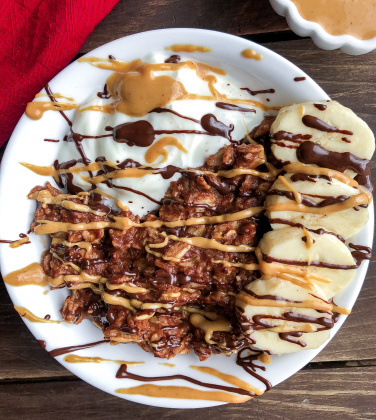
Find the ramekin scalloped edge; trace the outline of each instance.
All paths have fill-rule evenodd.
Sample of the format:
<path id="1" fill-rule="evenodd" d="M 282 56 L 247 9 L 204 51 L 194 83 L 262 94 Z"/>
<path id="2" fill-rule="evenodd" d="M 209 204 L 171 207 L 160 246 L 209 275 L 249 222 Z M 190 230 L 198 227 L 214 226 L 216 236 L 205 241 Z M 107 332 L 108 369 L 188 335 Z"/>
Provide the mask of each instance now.
<path id="1" fill-rule="evenodd" d="M 332 50 L 340 48 L 344 52 L 348 54 L 355 55 L 364 54 L 376 49 L 376 37 L 366 40 L 361 40 L 349 35 L 342 35 L 334 36 L 325 31 L 322 26 L 315 22 L 308 21 L 302 18 L 293 2 L 289 0 L 269 0 L 272 7 L 278 14 L 285 17 L 291 30 L 300 36 L 309 36 L 318 47 L 327 50 Z"/>

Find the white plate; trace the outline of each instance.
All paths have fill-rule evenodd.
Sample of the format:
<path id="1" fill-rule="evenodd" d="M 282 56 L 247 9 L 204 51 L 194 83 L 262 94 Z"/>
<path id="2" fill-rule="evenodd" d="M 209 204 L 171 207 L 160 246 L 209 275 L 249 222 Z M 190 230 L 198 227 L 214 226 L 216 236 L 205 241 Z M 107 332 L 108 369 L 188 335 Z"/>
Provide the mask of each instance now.
<path id="1" fill-rule="evenodd" d="M 289 26 L 293 32 L 303 37 L 307 36 L 311 37 L 315 44 L 320 48 L 327 50 L 332 50 L 340 48 L 344 52 L 348 54 L 355 55 L 364 54 L 376 49 L 376 37 L 366 40 L 362 40 L 350 35 L 332 35 L 325 31 L 323 27 L 316 22 L 306 20 L 300 15 L 296 6 L 291 0 L 269 0 L 274 10 L 280 15 L 285 17 Z"/>
<path id="2" fill-rule="evenodd" d="M 130 61 L 143 56 L 150 52 L 160 52 L 170 56 L 165 47 L 176 43 L 204 45 L 212 49 L 210 53 L 195 53 L 189 55 L 194 59 L 222 67 L 250 88 L 274 88 L 277 92 L 269 97 L 272 105 L 329 99 L 324 91 L 297 67 L 275 53 L 249 41 L 226 34 L 211 31 L 192 29 L 168 29 L 141 33 L 114 41 L 91 52 L 87 56 L 107 58 L 111 54 L 121 60 Z M 17 238 L 19 233 L 28 231 L 35 211 L 35 203 L 26 199 L 27 193 L 36 185 L 43 185 L 47 179 L 29 171 L 17 162 L 24 161 L 40 165 L 50 165 L 57 156 L 59 144 L 44 142 L 44 138 L 60 139 L 66 134 L 67 124 L 58 112 L 47 112 L 40 121 L 32 121 L 24 115 L 16 127 L 3 158 L 0 181 L 0 211 L 2 223 L 0 227 L 0 238 Z M 169 363 L 177 364 L 174 369 L 161 365 L 164 361 L 144 352 L 135 344 L 112 346 L 106 343 L 96 347 L 78 351 L 74 354 L 126 361 L 145 361 L 144 365 L 129 368 L 131 372 L 146 376 L 161 376 L 181 374 L 206 382 L 227 385 L 221 380 L 194 370 L 189 366 L 201 364 L 195 354 L 178 356 Z M 115 393 L 115 389 L 135 386 L 143 384 L 127 379 L 116 379 L 115 374 L 119 366 L 113 363 L 98 363 L 70 364 L 63 361 L 64 355 L 56 359 L 73 373 L 87 382 L 111 394 L 137 402 L 155 406 L 174 408 L 196 408 L 220 405 L 215 401 L 156 398 L 137 395 L 127 396 Z M 52 90 L 74 98 L 80 104 L 96 90 L 100 92 L 108 75 L 106 71 L 81 63 L 74 62 L 53 79 L 50 84 Z M 88 320 L 78 325 L 33 323 L 24 321 L 37 340 L 46 340 L 48 350 L 68 346 L 94 342 L 102 339 L 102 333 Z M 45 288 L 34 286 L 14 287 L 6 286 L 15 305 L 24 306 L 40 317 L 50 314 L 52 319 L 61 319 L 59 311 L 68 292 L 62 289 L 43 294 Z M 41 254 L 46 248 L 46 239 L 31 234 L 31 244 L 14 249 L 1 245 L 1 266 L 3 275 L 34 262 L 39 262 Z M 276 385 L 298 371 L 323 349 L 321 348 L 273 358 L 272 364 L 266 366 L 265 376 L 272 384 Z M 214 367 L 263 389 L 263 385 L 236 365 L 234 357 L 229 358 L 216 354 L 200 365 Z M 357 278 L 345 292 L 336 297 L 336 303 L 349 309 L 353 306 L 366 274 L 367 262 L 358 269 Z M 373 231 L 373 207 L 370 207 L 370 220 L 365 228 L 353 239 L 355 243 L 371 246 Z M 245 59 L 239 54 L 248 47 L 263 55 L 262 61 Z M 182 380 L 172 380 L 168 385 L 197 387 Z M 332 336 L 337 332 L 346 317 L 342 316 L 331 332 Z M 295 82 L 295 77 L 305 77 L 305 81 Z M 75 111 L 69 111 L 67 115 L 73 116 Z M 158 386 L 167 384 L 157 381 Z"/>

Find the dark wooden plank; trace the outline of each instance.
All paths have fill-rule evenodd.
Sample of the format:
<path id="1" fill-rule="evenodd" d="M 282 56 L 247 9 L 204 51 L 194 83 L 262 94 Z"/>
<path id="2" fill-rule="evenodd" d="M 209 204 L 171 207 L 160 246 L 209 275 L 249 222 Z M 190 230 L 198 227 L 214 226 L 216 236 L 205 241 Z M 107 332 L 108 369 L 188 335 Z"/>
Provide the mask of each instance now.
<path id="1" fill-rule="evenodd" d="M 81 381 L 47 382 L 2 385 L 0 392 L 0 411 L 3 418 L 18 420 L 24 418 L 31 420 L 49 419 L 64 420 L 68 417 L 73 420 L 104 417 L 111 420 L 157 418 L 162 419 L 190 419 L 193 414 L 196 420 L 219 419 L 234 419 L 252 418 L 260 420 L 314 418 L 318 420 L 336 419 L 357 420 L 374 419 L 376 414 L 375 403 L 375 395 L 376 367 L 368 368 L 355 368 L 314 370 L 302 371 L 262 396 L 243 404 L 231 405 L 202 409 L 198 409 L 193 412 L 189 410 L 165 409 L 145 406 L 122 400 L 98 390 Z"/>
<path id="2" fill-rule="evenodd" d="M 105 19 L 98 25 L 82 47 L 79 53 L 85 53 L 103 44 L 124 36 L 148 30 L 177 27 L 200 28 L 210 29 L 240 35 L 266 33 L 277 31 L 287 31 L 288 27 L 285 20 L 274 12 L 268 1 L 252 0 L 235 1 L 221 0 L 193 0 L 189 1 L 173 0 L 121 0 Z"/>

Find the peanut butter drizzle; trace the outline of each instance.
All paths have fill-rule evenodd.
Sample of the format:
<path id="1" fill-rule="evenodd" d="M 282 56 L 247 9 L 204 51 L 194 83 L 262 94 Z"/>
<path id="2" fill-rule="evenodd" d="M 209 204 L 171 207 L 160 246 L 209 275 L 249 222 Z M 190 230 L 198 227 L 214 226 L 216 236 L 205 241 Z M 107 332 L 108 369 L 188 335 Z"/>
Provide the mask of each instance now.
<path id="1" fill-rule="evenodd" d="M 213 321 L 218 320 L 220 316 L 215 312 L 209 312 L 201 309 L 188 306 L 182 306 L 182 309 L 190 313 L 199 314 L 200 314 Z"/>
<path id="2" fill-rule="evenodd" d="M 256 306 L 277 307 L 287 307 L 302 308 L 319 310 L 326 311 L 334 311 L 339 313 L 348 315 L 352 312 L 345 308 L 339 307 L 328 302 L 319 299 L 315 300 L 307 300 L 299 302 L 293 302 L 277 300 L 267 299 L 262 299 L 254 298 L 242 290 L 236 297 L 246 305 Z"/>
<path id="3" fill-rule="evenodd" d="M 91 251 L 92 247 L 92 244 L 89 242 L 84 241 L 76 242 L 72 243 L 60 238 L 52 238 L 52 245 L 61 244 L 62 244 L 66 247 L 70 247 L 69 248 L 76 246 L 79 248 L 85 249 L 87 252 Z"/>
<path id="4" fill-rule="evenodd" d="M 303 234 L 306 239 L 305 241 L 305 245 L 307 249 L 310 249 L 313 245 L 314 241 L 312 237 L 309 233 L 306 228 L 303 228 Z"/>
<path id="5" fill-rule="evenodd" d="M 136 312 L 136 310 L 131 304 L 131 300 L 122 297 L 114 296 L 106 293 L 102 293 L 102 298 L 105 302 L 109 304 L 122 306 L 128 309 L 133 312 Z"/>
<path id="6" fill-rule="evenodd" d="M 214 260 L 211 262 L 218 264 L 222 264 L 225 266 L 231 267 L 229 266 L 242 268 L 250 271 L 258 270 L 259 269 L 259 265 L 255 263 L 248 263 L 250 264 L 242 263 L 233 263 L 228 261 L 222 260 Z"/>
<path id="7" fill-rule="evenodd" d="M 33 263 L 23 268 L 10 273 L 4 277 L 4 283 L 14 286 L 23 286 L 27 285 L 46 286 L 48 283 L 48 279 L 45 274 L 42 267 L 39 263 Z"/>
<path id="8" fill-rule="evenodd" d="M 136 309 L 144 310 L 147 309 L 153 309 L 164 308 L 169 309 L 173 307 L 173 304 L 163 303 L 144 303 L 140 301 L 133 299 L 129 299 L 116 296 L 103 292 L 102 294 L 102 298 L 105 302 L 110 304 L 117 305 L 125 307 L 133 312 L 136 312 Z"/>
<path id="9" fill-rule="evenodd" d="M 232 375 L 226 374 L 215 369 L 210 367 L 200 366 L 195 366 L 191 365 L 190 368 L 212 376 L 215 376 L 223 381 L 233 385 L 237 387 L 251 392 L 257 395 L 262 395 L 264 392 L 259 389 L 236 377 Z"/>
<path id="10" fill-rule="evenodd" d="M 24 162 L 19 162 L 20 164 L 35 173 L 39 175 L 45 176 L 49 176 L 53 177 L 55 181 L 59 182 L 59 178 L 56 169 L 52 166 L 39 166 Z"/>
<path id="11" fill-rule="evenodd" d="M 61 98 L 66 99 L 70 101 L 74 101 L 74 98 L 63 95 L 59 93 L 55 93 L 52 95 L 56 98 Z M 37 93 L 35 96 L 35 98 L 40 97 L 48 97 L 48 95 L 43 93 Z"/>
<path id="12" fill-rule="evenodd" d="M 46 207 L 48 203 L 49 204 L 53 204 L 61 206 L 69 210 L 91 213 L 99 216 L 103 216 L 107 213 L 91 209 L 89 206 L 67 200 L 71 198 L 76 198 L 83 199 L 84 195 L 79 196 L 79 195 L 60 194 L 54 197 L 49 190 L 41 190 L 29 195 L 29 199 L 34 199 L 42 203 L 42 207 Z"/>
<path id="13" fill-rule="evenodd" d="M 88 289 L 88 288 L 92 290 L 95 294 L 100 295 L 101 295 L 102 291 L 102 290 L 91 283 L 79 283 L 77 284 L 71 283 L 66 287 L 70 290 L 75 290 Z"/>
<path id="14" fill-rule="evenodd" d="M 77 108 L 80 106 L 73 103 L 67 103 L 47 101 L 34 101 L 28 103 L 26 108 L 25 113 L 30 119 L 37 120 L 41 119 L 44 113 L 49 110 L 56 111 L 65 111 Z"/>
<path id="15" fill-rule="evenodd" d="M 133 178 L 141 178 L 146 175 L 150 175 L 156 172 L 152 170 L 143 169 L 139 168 L 127 168 L 107 173 L 106 174 L 92 177 L 87 177 L 81 176 L 82 179 L 88 183 L 97 184 L 101 183 L 110 179 Z"/>
<path id="16" fill-rule="evenodd" d="M 330 205 L 323 207 L 310 207 L 302 204 L 298 204 L 294 202 L 282 202 L 271 205 L 267 207 L 268 212 L 286 211 L 301 212 L 306 213 L 321 214 L 334 213 L 365 204 L 369 205 L 369 199 L 366 193 L 362 192 L 359 194 L 351 196 L 346 200 L 342 202 Z"/>
<path id="17" fill-rule="evenodd" d="M 149 147 L 145 154 L 145 161 L 150 164 L 156 161 L 159 156 L 163 157 L 162 161 L 159 162 L 159 164 L 166 162 L 168 158 L 168 151 L 164 148 L 168 146 L 173 146 L 185 153 L 188 153 L 188 151 L 182 144 L 179 140 L 174 137 L 170 136 L 166 136 L 153 143 L 153 145 Z"/>
<path id="18" fill-rule="evenodd" d="M 15 310 L 23 317 L 27 319 L 31 322 L 46 323 L 52 323 L 59 324 L 63 321 L 56 321 L 39 317 L 35 315 L 30 311 L 27 309 L 23 307 L 18 306 L 14 306 Z"/>
<path id="19" fill-rule="evenodd" d="M 276 107 L 269 107 L 258 101 L 247 99 L 229 98 L 225 95 L 218 92 L 215 88 L 216 77 L 208 72 L 223 75 L 227 74 L 224 70 L 190 60 L 177 63 L 164 63 L 152 64 L 136 60 L 132 62 L 122 62 L 118 60 L 109 60 L 97 58 L 83 58 L 77 60 L 81 62 L 88 62 L 92 65 L 104 69 L 115 71 L 107 80 L 108 91 L 116 101 L 111 104 L 95 109 L 91 107 L 86 108 L 103 112 L 113 112 L 118 111 L 134 117 L 140 117 L 145 115 L 153 109 L 163 107 L 174 101 L 183 100 L 206 100 L 236 104 L 246 104 L 257 107 L 263 110 L 272 109 Z M 208 84 L 211 96 L 198 95 L 187 92 L 183 84 L 169 76 L 155 76 L 153 72 L 168 71 L 176 71 L 183 68 L 190 69 L 196 72 L 197 76 Z"/>
<path id="20" fill-rule="evenodd" d="M 28 236 L 25 237 L 17 240 L 16 240 L 10 243 L 9 246 L 11 248 L 17 248 L 23 245 L 24 244 L 29 243 L 30 240 Z"/>
<path id="21" fill-rule="evenodd" d="M 151 244 L 147 245 L 145 247 L 146 252 L 147 252 L 159 258 L 161 258 L 167 261 L 180 262 L 180 259 L 178 258 L 166 256 L 164 254 L 154 251 L 151 250 L 150 247 Z M 168 238 L 167 239 L 168 241 Z"/>
<path id="22" fill-rule="evenodd" d="M 301 195 L 287 180 L 284 176 L 279 176 L 278 179 L 287 189 L 293 193 L 295 201 L 297 204 L 301 204 L 302 203 L 302 199 Z"/>
<path id="23" fill-rule="evenodd" d="M 359 39 L 364 40 L 370 39 L 376 36 L 376 30 L 375 26 L 376 16 L 376 2 L 367 0 L 329 0 L 292 0 L 301 16 L 306 20 L 315 22 L 322 26 L 326 32 L 332 35 L 342 35 L 347 34 Z"/>
<path id="24" fill-rule="evenodd" d="M 115 363 L 121 365 L 125 364 L 128 366 L 136 366 L 145 364 L 145 362 L 132 362 L 117 360 L 105 359 L 98 357 L 88 357 L 71 354 L 64 356 L 64 361 L 68 362 L 69 363 L 95 363 L 110 362 Z"/>
<path id="25" fill-rule="evenodd" d="M 217 320 L 210 320 L 206 319 L 203 315 L 197 313 L 193 313 L 189 319 L 192 325 L 196 328 L 202 329 L 205 333 L 205 341 L 209 344 L 218 344 L 214 341 L 210 339 L 215 331 L 223 332 L 230 332 L 232 327 L 231 324 L 227 319 L 222 316 L 218 316 Z"/>
<path id="26" fill-rule="evenodd" d="M 259 359 L 262 363 L 266 364 L 270 364 L 272 362 L 271 358 L 268 354 L 264 353 L 261 353 L 258 357 L 258 361 Z"/>
<path id="27" fill-rule="evenodd" d="M 242 51 L 241 54 L 244 58 L 250 59 L 254 59 L 258 61 L 262 60 L 263 56 L 252 49 L 246 49 Z"/>
<path id="28" fill-rule="evenodd" d="M 113 284 L 107 282 L 106 287 L 110 290 L 119 290 L 119 289 L 123 290 L 128 293 L 147 293 L 148 289 L 134 285 L 133 283 L 129 283 Z"/>
<path id="29" fill-rule="evenodd" d="M 281 325 L 280 325 L 273 327 L 267 329 L 268 332 L 282 333 L 287 332 L 296 332 L 294 331 L 304 332 L 308 333 L 317 332 L 317 328 L 315 328 L 310 324 L 309 323 L 304 325 L 298 326 L 290 326 L 292 325 L 286 322 Z"/>
<path id="30" fill-rule="evenodd" d="M 359 184 L 353 179 L 347 175 L 341 172 L 326 168 L 320 167 L 309 166 L 299 163 L 294 163 L 286 165 L 283 169 L 288 173 L 302 173 L 312 175 L 324 175 L 336 179 L 341 182 L 347 185 L 357 187 Z"/>
<path id="31" fill-rule="evenodd" d="M 188 387 L 176 386 L 164 386 L 149 384 L 128 388 L 121 388 L 114 391 L 117 393 L 132 395 L 142 395 L 157 398 L 191 399 L 196 400 L 200 400 L 217 401 L 231 403 L 241 403 L 247 401 L 253 397 L 245 397 L 236 395 L 222 391 L 204 391 Z"/>
<path id="32" fill-rule="evenodd" d="M 97 188 L 93 190 L 93 193 L 96 193 L 101 195 L 114 201 L 119 208 L 124 211 L 126 211 L 129 209 L 127 205 L 122 204 L 122 202 L 111 195 L 105 192 L 98 188 Z"/>
<path id="33" fill-rule="evenodd" d="M 157 363 L 160 365 L 171 368 L 175 368 L 176 366 L 175 364 L 165 363 Z"/>
<path id="34" fill-rule="evenodd" d="M 165 48 L 166 50 L 170 50 L 177 53 L 178 52 L 186 52 L 190 53 L 197 52 L 209 52 L 213 51 L 209 48 L 204 46 L 200 46 L 191 44 L 175 44 L 173 45 Z"/>
<path id="35" fill-rule="evenodd" d="M 201 248 L 214 249 L 226 252 L 251 252 L 256 249 L 247 245 L 243 245 L 235 246 L 222 244 L 215 240 L 203 237 L 188 237 L 190 238 L 183 237 L 181 238 L 174 235 L 168 235 L 168 238 L 178 242 L 182 242 Z"/>
<path id="36" fill-rule="evenodd" d="M 45 220 L 38 220 L 39 225 L 34 228 L 34 233 L 41 235 L 50 234 L 60 232 L 75 231 L 95 229 L 101 229 L 109 227 L 122 230 L 127 230 L 133 227 L 151 227 L 156 228 L 164 226 L 169 227 L 176 227 L 197 225 L 214 224 L 240 220 L 251 217 L 263 211 L 264 207 L 253 207 L 235 213 L 231 213 L 215 216 L 210 216 L 198 218 L 191 218 L 184 220 L 180 220 L 169 222 L 158 220 L 152 221 L 148 221 L 141 223 L 136 223 L 125 217 L 113 217 L 114 221 L 113 222 L 103 221 L 87 223 L 80 223 L 76 224 L 64 222 L 56 222 Z"/>

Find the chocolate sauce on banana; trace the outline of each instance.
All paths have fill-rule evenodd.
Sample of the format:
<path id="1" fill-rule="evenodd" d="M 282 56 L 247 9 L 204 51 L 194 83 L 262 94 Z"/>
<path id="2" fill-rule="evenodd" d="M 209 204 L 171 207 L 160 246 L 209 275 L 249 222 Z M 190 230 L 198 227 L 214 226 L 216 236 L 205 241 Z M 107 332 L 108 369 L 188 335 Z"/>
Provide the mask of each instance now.
<path id="1" fill-rule="evenodd" d="M 300 143 L 298 144 L 303 143 L 303 140 L 308 140 L 312 138 L 312 135 L 306 134 L 296 134 L 284 131 L 279 131 L 273 134 L 273 139 L 278 141 L 281 140 L 287 140 L 291 142 Z"/>
<path id="2" fill-rule="evenodd" d="M 302 119 L 303 124 L 308 127 L 311 128 L 324 132 L 339 133 L 347 135 L 353 135 L 353 132 L 348 130 L 342 130 L 332 126 L 328 124 L 324 121 L 314 116 L 309 115 L 305 115 Z"/>
<path id="3" fill-rule="evenodd" d="M 327 109 L 327 105 L 323 104 L 314 104 L 314 107 L 321 111 L 325 111 Z"/>
<path id="4" fill-rule="evenodd" d="M 372 249 L 369 247 L 364 246 L 360 245 L 356 245 L 351 243 L 349 243 L 349 247 L 355 250 L 351 252 L 351 253 L 356 262 L 358 268 L 360 266 L 363 260 L 370 260 L 372 256 Z"/>
<path id="5" fill-rule="evenodd" d="M 282 259 L 277 258 L 269 256 L 265 254 L 262 254 L 263 261 L 264 261 L 268 263 L 272 263 L 276 262 L 277 263 L 298 266 L 311 266 L 324 268 L 335 269 L 350 270 L 355 269 L 359 266 L 355 265 L 347 265 L 335 264 L 318 261 L 297 261 Z"/>
<path id="6" fill-rule="evenodd" d="M 363 185 L 372 192 L 373 188 L 370 178 L 370 171 L 368 166 L 369 160 L 360 158 L 349 152 L 339 152 L 329 151 L 317 143 L 309 142 L 303 142 L 297 150 L 297 157 L 300 162 L 307 165 L 315 165 L 335 170 L 343 173 L 346 170 L 352 170 L 358 174 L 355 180 L 361 185 Z"/>
<path id="7" fill-rule="evenodd" d="M 336 204 L 341 203 L 349 199 L 349 196 L 341 195 L 336 197 L 334 196 L 330 196 L 317 203 L 304 196 L 301 197 L 301 203 L 307 207 L 316 208 L 322 208 Z M 266 195 L 275 195 L 287 197 L 289 199 L 294 201 L 295 199 L 294 193 L 290 191 L 280 190 L 270 190 Z"/>

